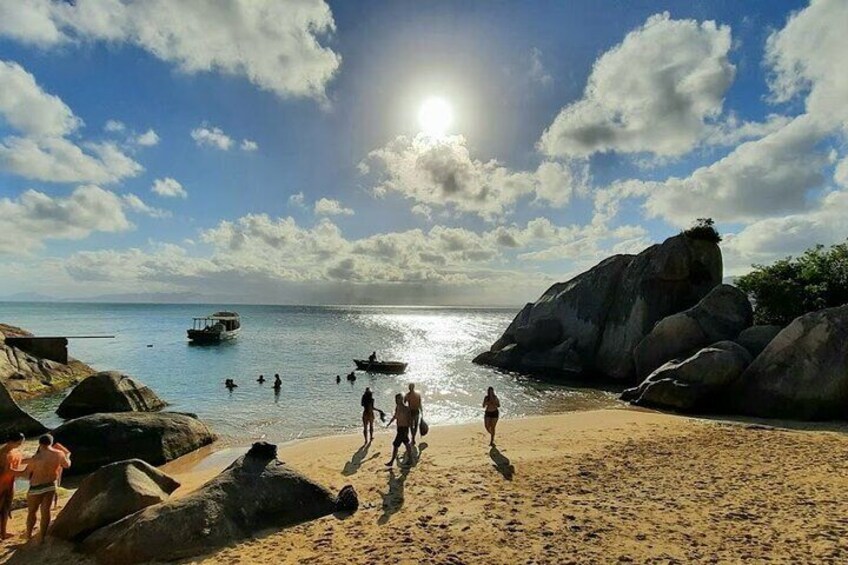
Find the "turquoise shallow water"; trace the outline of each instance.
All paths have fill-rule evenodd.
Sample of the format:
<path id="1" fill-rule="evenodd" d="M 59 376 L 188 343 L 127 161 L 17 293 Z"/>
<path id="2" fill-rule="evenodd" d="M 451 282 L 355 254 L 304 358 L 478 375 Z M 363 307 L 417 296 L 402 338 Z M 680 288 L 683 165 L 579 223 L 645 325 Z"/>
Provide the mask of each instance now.
<path id="1" fill-rule="evenodd" d="M 240 442 L 264 436 L 275 441 L 358 430 L 360 416 L 359 397 L 367 385 L 374 391 L 377 407 L 389 411 L 394 393 L 405 390 L 407 382 L 415 382 L 424 397 L 426 417 L 431 424 L 460 423 L 482 418 L 481 402 L 487 386 L 494 386 L 501 399 L 505 418 L 618 405 L 612 395 L 599 391 L 553 385 L 471 364 L 473 356 L 490 345 L 509 323 L 516 312 L 506 309 L 278 306 L 0 303 L 0 320 L 42 335 L 114 334 L 115 340 L 70 340 L 70 354 L 99 369 L 117 369 L 138 378 L 171 404 L 170 409 L 196 413 L 222 435 Z M 185 338 L 192 317 L 228 308 L 241 313 L 243 329 L 238 339 L 216 346 L 190 346 Z M 375 349 L 381 358 L 408 361 L 408 373 L 400 376 L 358 374 L 357 382 L 336 384 L 334 376 L 353 370 L 352 358 L 366 356 Z M 25 408 L 50 426 L 62 422 L 53 412 L 63 397 L 63 393 L 25 403 Z M 255 382 L 260 372 L 272 381 L 274 372 L 280 374 L 284 383 L 278 396 L 267 381 L 263 386 Z M 239 387 L 231 393 L 222 386 L 225 378 L 234 378 Z"/>

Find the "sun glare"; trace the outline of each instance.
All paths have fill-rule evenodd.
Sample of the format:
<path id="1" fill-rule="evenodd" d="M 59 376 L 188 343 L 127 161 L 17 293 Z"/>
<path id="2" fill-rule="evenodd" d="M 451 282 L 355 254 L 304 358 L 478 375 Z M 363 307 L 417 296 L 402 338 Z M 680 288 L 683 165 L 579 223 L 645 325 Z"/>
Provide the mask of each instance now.
<path id="1" fill-rule="evenodd" d="M 418 116 L 419 124 L 423 133 L 431 136 L 438 137 L 443 136 L 447 131 L 453 120 L 453 112 L 451 106 L 445 99 L 437 97 L 431 97 L 424 101 L 419 111 Z"/>

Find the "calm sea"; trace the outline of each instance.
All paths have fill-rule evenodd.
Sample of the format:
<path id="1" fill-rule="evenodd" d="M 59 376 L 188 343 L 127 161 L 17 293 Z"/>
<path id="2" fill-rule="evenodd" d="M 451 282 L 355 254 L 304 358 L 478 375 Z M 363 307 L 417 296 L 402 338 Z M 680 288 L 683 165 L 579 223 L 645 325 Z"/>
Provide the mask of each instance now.
<path id="1" fill-rule="evenodd" d="M 230 306 L 134 304 L 0 303 L 0 321 L 28 329 L 38 335 L 111 334 L 115 339 L 70 340 L 70 354 L 101 370 L 112 369 L 128 373 L 154 389 L 174 410 L 194 412 L 223 436 L 241 442 L 264 436 L 275 441 L 358 430 L 360 415 L 359 397 L 367 385 L 374 391 L 377 408 L 391 410 L 394 393 L 404 391 L 408 382 L 415 382 L 424 399 L 424 414 L 431 424 L 460 423 L 482 418 L 481 402 L 487 386 L 493 386 L 501 398 L 504 417 L 589 409 L 617 405 L 610 393 L 555 385 L 472 365 L 473 355 L 488 347 L 511 321 L 515 310 L 399 307 Z M 226 309 L 239 311 L 243 329 L 237 340 L 214 346 L 190 346 L 185 337 L 192 317 Z M 353 369 L 353 357 L 366 357 L 374 349 L 381 358 L 409 362 L 408 372 L 401 376 L 357 374 L 359 378 L 351 385 L 343 376 Z M 25 403 L 24 407 L 49 426 L 62 422 L 54 413 L 65 392 Z M 271 386 L 274 373 L 280 373 L 284 385 L 277 396 Z M 239 387 L 231 393 L 222 386 L 225 378 L 233 378 Z M 270 380 L 261 386 L 256 380 L 260 373 Z M 336 374 L 342 374 L 342 384 L 335 384 Z"/>

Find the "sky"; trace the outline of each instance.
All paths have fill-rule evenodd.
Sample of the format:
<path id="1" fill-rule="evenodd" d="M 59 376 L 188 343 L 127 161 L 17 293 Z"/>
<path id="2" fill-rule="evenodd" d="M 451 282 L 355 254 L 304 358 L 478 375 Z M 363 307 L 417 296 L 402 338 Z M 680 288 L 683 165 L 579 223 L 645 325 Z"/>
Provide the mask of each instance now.
<path id="1" fill-rule="evenodd" d="M 848 2 L 843 0 L 675 1 L 327 2 L 316 0 L 146 0 L 0 0 L 0 297 L 43 295 L 60 299 L 98 298 L 298 304 L 516 305 L 537 298 L 550 284 L 568 279 L 614 253 L 636 253 L 690 226 L 697 218 L 712 217 L 723 235 L 724 275 L 729 278 L 818 244 L 836 244 L 848 237 Z"/>

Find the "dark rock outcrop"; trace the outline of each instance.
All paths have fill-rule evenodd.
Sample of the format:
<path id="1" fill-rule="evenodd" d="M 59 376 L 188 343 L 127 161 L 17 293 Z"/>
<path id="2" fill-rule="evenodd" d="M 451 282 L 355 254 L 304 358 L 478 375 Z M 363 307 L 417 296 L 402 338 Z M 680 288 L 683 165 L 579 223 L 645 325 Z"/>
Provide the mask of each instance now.
<path id="1" fill-rule="evenodd" d="M 63 418 L 75 418 L 92 414 L 116 412 L 151 412 L 160 410 L 167 405 L 148 387 L 139 383 L 129 376 L 113 371 L 96 373 L 88 377 L 75 387 L 59 406 L 56 413 Z"/>
<path id="2" fill-rule="evenodd" d="M 722 280 L 721 252 L 716 244 L 680 235 L 647 249 L 638 255 L 615 255 L 566 282 L 553 285 L 534 303 L 526 305 L 488 352 L 477 356 L 475 362 L 517 371 L 568 374 L 600 375 L 619 380 L 634 378 L 633 349 L 659 320 L 693 306 Z"/>
<path id="3" fill-rule="evenodd" d="M 755 359 L 784 327 L 777 325 L 756 325 L 743 330 L 734 341 L 746 348 Z"/>
<path id="4" fill-rule="evenodd" d="M 49 532 L 51 536 L 70 541 L 80 541 L 95 530 L 115 522 L 149 506 L 163 502 L 180 486 L 179 482 L 145 462 L 138 459 L 133 459 L 104 466 L 85 478 L 52 524 Z"/>
<path id="5" fill-rule="evenodd" d="M 283 528 L 331 514 L 336 510 L 336 497 L 329 491 L 274 458 L 267 458 L 267 450 L 252 448 L 246 455 L 240 458 L 214 479 L 187 496 L 150 507 L 97 531 L 83 541 L 83 549 L 106 563 L 133 563 L 153 561 L 167 561 L 192 557 L 252 536 L 266 528 Z"/>
<path id="6" fill-rule="evenodd" d="M 0 383 L 0 441 L 4 441 L 13 434 L 21 433 L 29 437 L 47 432 L 47 428 L 24 411 L 15 401 L 1 381 Z"/>
<path id="7" fill-rule="evenodd" d="M 722 411 L 725 402 L 723 397 L 729 385 L 737 379 L 751 362 L 751 356 L 745 348 L 732 341 L 721 341 L 699 351 L 685 360 L 668 362 L 650 374 L 640 386 L 625 391 L 621 398 L 637 405 L 669 409 L 683 412 L 704 411 L 709 412 Z"/>
<path id="8" fill-rule="evenodd" d="M 668 361 L 685 357 L 710 344 L 725 340 L 732 340 L 738 336 L 740 332 L 751 325 L 753 317 L 753 310 L 745 293 L 733 286 L 723 284 L 714 288 L 694 306 L 683 312 L 673 314 L 661 320 L 639 343 L 633 353 L 637 376 L 643 378 Z"/>
<path id="9" fill-rule="evenodd" d="M 777 334 L 731 388 L 728 395 L 734 412 L 759 417 L 809 420 L 848 419 L 848 325 L 848 304 L 807 314 L 799 317 Z"/>
<path id="10" fill-rule="evenodd" d="M 217 437 L 205 424 L 192 415 L 179 413 L 162 412 L 156 413 L 129 412 L 90 415 L 67 422 L 53 431 L 54 438 L 72 451 L 72 467 L 65 473 L 74 474 L 90 472 L 108 464 L 132 458 L 141 459 L 153 465 L 160 465 L 213 442 Z"/>
<path id="11" fill-rule="evenodd" d="M 22 328 L 0 323 L 0 382 L 6 386 L 13 398 L 20 400 L 64 390 L 96 371 L 89 366 L 75 359 L 69 359 L 67 365 L 32 355 L 5 343 L 5 337 L 27 337 L 33 335 Z"/>

